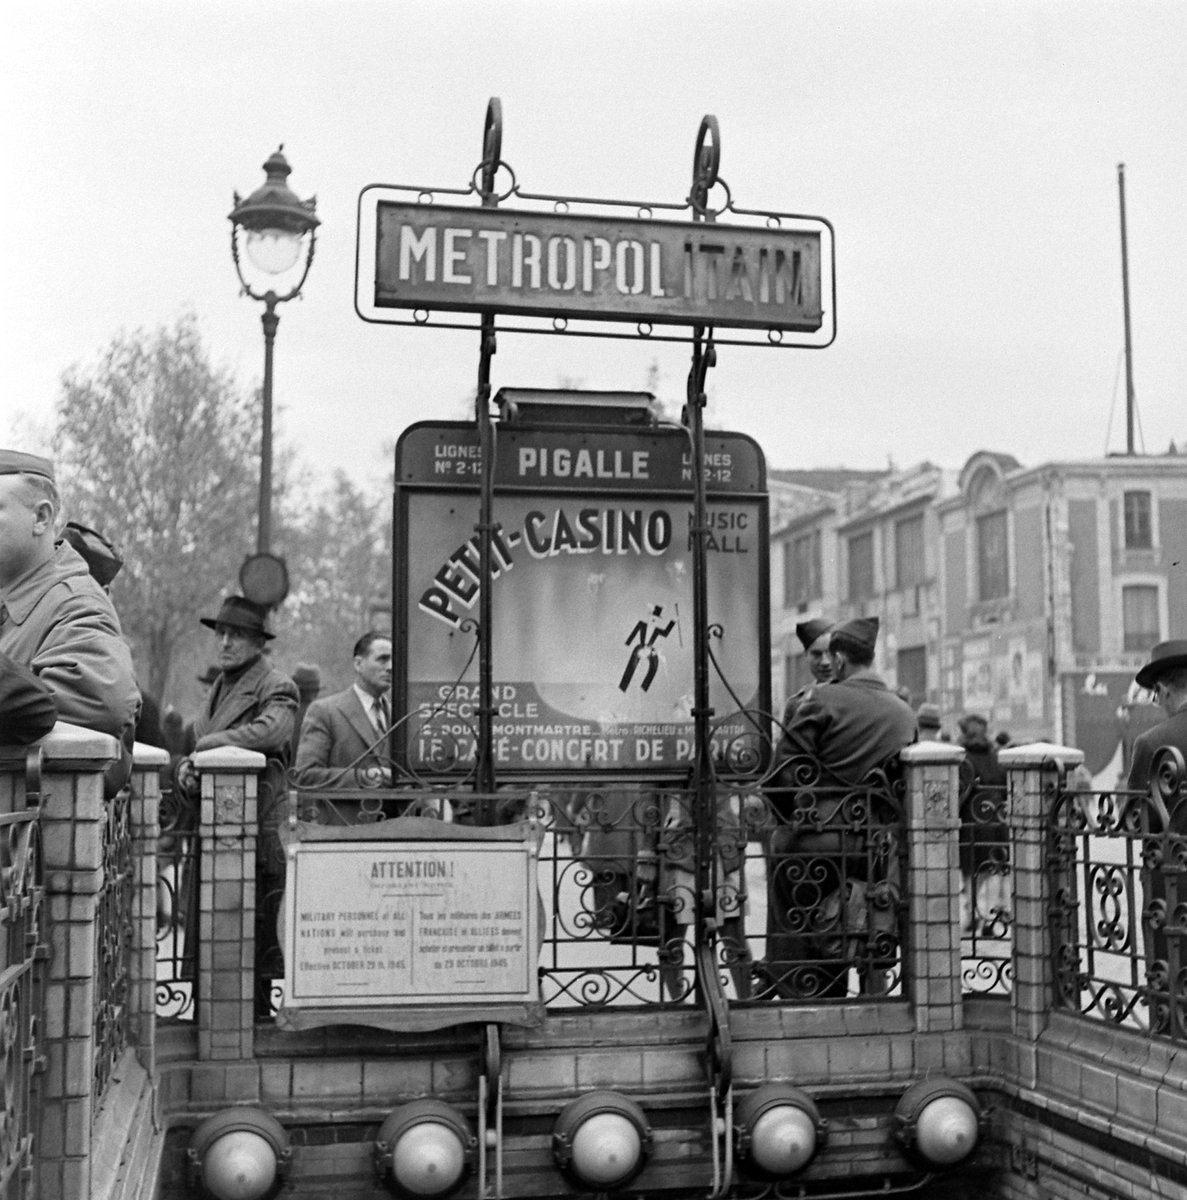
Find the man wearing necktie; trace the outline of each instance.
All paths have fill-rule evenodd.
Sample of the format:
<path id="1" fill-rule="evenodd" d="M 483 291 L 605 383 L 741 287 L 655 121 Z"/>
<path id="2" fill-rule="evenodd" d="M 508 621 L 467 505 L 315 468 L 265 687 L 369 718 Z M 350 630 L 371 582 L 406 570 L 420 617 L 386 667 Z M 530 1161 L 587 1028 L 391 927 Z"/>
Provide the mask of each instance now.
<path id="1" fill-rule="evenodd" d="M 306 712 L 299 739 L 294 774 L 299 787 L 329 788 L 391 787 L 392 777 L 386 735 L 390 726 L 389 693 L 392 680 L 392 641 L 388 635 L 372 629 L 357 640 L 353 650 L 354 683 L 344 691 L 315 700 Z"/>

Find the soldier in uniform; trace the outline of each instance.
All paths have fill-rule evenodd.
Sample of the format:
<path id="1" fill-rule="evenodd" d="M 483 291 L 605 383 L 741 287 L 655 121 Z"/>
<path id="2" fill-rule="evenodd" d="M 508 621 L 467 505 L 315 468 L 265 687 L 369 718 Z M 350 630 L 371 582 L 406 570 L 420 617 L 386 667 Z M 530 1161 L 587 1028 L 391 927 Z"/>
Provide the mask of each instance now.
<path id="1" fill-rule="evenodd" d="M 106 775 L 106 792 L 112 796 L 129 778 L 134 728 L 140 705 L 130 653 L 110 598 L 89 572 L 86 562 L 67 541 L 55 538 L 60 501 L 51 460 L 14 450 L 0 450 L 0 655 L 37 678 L 34 689 L 24 675 L 22 706 L 31 703 L 41 712 L 36 724 L 25 727 L 24 738 L 37 729 L 45 732 L 45 696 L 52 699 L 58 719 L 113 736 L 120 742 L 120 756 Z M 7 700 L 5 710 L 16 713 L 18 696 Z M 17 688 L 17 677 L 6 671 L 10 688 Z"/>
<path id="2" fill-rule="evenodd" d="M 863 784 L 918 736 L 915 713 L 872 668 L 879 625 L 877 618 L 855 618 L 835 626 L 828 635 L 832 682 L 810 689 L 797 706 L 779 749 L 788 757 L 775 779 L 784 789 L 788 824 L 778 828 L 773 839 L 780 874 L 787 875 L 788 924 L 804 931 L 805 969 L 795 970 L 795 962 L 771 965 L 783 991 L 802 996 L 837 997 L 847 994 L 848 972 L 858 926 L 873 933 L 893 915 L 893 907 L 874 910 L 866 901 L 872 887 L 898 886 L 889 874 L 896 864 L 886 861 L 874 879 L 864 832 L 847 826 L 845 800 L 851 796 L 868 799 Z M 876 991 L 879 972 L 867 969 L 862 988 Z"/>

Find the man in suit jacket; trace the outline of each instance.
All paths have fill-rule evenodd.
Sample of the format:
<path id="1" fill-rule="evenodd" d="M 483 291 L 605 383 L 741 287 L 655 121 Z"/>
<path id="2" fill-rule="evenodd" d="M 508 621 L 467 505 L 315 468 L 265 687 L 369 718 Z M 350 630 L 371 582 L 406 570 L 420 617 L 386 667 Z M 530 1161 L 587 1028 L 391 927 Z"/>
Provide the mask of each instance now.
<path id="1" fill-rule="evenodd" d="M 1187 760 L 1187 638 L 1160 642 L 1151 653 L 1151 660 L 1135 675 L 1138 685 L 1153 691 L 1167 718 L 1142 734 L 1135 741 L 1127 787 L 1135 791 L 1149 793 L 1156 760 L 1165 749 L 1176 750 Z M 1175 986 L 1169 975 L 1169 942 L 1164 926 L 1143 923 L 1147 972 L 1153 992 L 1150 998 L 1151 1025 L 1154 1032 L 1166 1032 L 1170 1027 L 1170 1009 Z M 1144 861 L 1141 876 L 1144 898 L 1141 908 L 1145 912 L 1158 904 L 1167 905 L 1167 886 L 1163 866 L 1149 864 Z M 1169 801 L 1169 816 L 1172 830 L 1181 830 L 1187 820 L 1187 800 Z M 1158 809 L 1150 806 L 1146 809 L 1149 834 L 1161 838 L 1165 833 Z"/>
<path id="2" fill-rule="evenodd" d="M 353 650 L 354 683 L 344 691 L 312 701 L 305 715 L 299 739 L 294 774 L 299 786 L 324 788 L 391 787 L 392 777 L 385 736 L 390 723 L 388 700 L 392 679 L 392 642 L 388 636 L 372 629 L 357 640 Z"/>
<path id="3" fill-rule="evenodd" d="M 1150 785 L 1153 760 L 1157 751 L 1165 747 L 1175 747 L 1187 758 L 1187 640 L 1181 639 L 1161 643 L 1153 649 L 1150 662 L 1136 676 L 1138 684 L 1154 692 L 1168 718 L 1140 735 L 1134 745 L 1133 758 L 1128 780 L 1128 788 L 1145 792 Z"/>

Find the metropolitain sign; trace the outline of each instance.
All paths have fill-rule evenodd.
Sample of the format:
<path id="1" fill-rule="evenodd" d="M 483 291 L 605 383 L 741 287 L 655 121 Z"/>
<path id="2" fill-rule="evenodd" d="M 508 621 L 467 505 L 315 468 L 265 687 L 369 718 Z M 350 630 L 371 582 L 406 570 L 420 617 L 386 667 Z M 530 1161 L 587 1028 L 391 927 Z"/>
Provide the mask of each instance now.
<path id="1" fill-rule="evenodd" d="M 389 309 L 458 312 L 486 312 L 669 325 L 698 325 L 816 333 L 833 320 L 822 291 L 822 268 L 833 243 L 826 222 L 797 217 L 795 228 L 762 227 L 419 204 L 372 195 L 361 197 L 357 303 L 361 314 L 380 321 Z"/>

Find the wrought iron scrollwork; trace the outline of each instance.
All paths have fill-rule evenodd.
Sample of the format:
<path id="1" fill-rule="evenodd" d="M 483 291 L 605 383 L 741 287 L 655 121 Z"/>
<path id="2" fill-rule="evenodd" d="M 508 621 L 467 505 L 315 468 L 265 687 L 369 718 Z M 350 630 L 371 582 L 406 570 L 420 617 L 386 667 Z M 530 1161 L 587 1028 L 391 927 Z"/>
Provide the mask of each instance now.
<path id="1" fill-rule="evenodd" d="M 688 202 L 699 220 L 708 217 L 707 203 L 709 191 L 717 184 L 720 161 L 720 129 L 715 115 L 707 114 L 702 120 L 697 137 L 694 154 L 692 186 Z"/>
<path id="2" fill-rule="evenodd" d="M 1155 758 L 1149 792 L 1082 792 L 1065 780 L 1053 799 L 1049 827 L 1049 862 L 1052 873 L 1052 899 L 1049 914 L 1055 952 L 1056 992 L 1060 1004 L 1080 1014 L 1176 1041 L 1187 1041 L 1187 771 L 1179 751 L 1167 747 Z"/>
<path id="3" fill-rule="evenodd" d="M 106 819 L 102 827 L 103 870 L 95 932 L 95 982 L 93 1090 L 96 1101 L 103 1095 L 111 1079 L 113 1070 L 127 1045 L 127 1013 L 132 929 L 133 874 L 130 823 L 131 792 L 126 787 L 106 804 Z"/>
<path id="4" fill-rule="evenodd" d="M 42 895 L 38 808 L 32 803 L 25 810 L 0 814 L 0 982 L 0 1180 L 31 1180 L 38 1107 L 38 1076 L 45 1063 L 37 1053 L 46 948 L 42 940 Z M 39 781 L 26 795 L 37 796 Z M 13 1196 L 32 1194 L 18 1189 Z M 29 755 L 40 763 L 39 752 Z"/>

